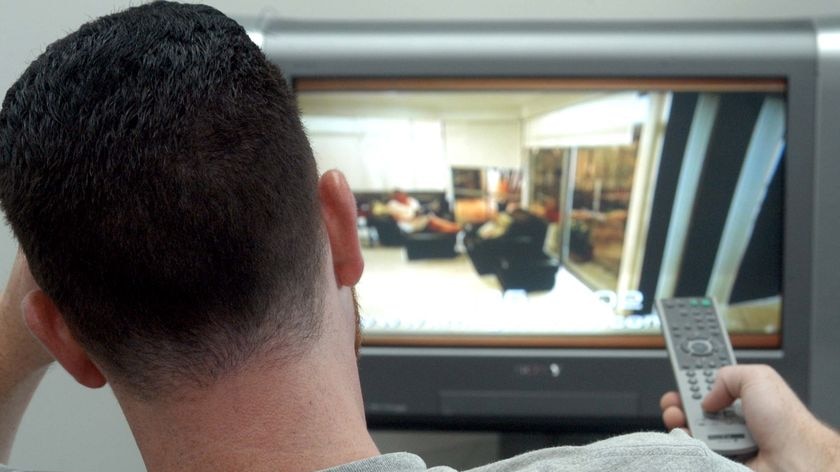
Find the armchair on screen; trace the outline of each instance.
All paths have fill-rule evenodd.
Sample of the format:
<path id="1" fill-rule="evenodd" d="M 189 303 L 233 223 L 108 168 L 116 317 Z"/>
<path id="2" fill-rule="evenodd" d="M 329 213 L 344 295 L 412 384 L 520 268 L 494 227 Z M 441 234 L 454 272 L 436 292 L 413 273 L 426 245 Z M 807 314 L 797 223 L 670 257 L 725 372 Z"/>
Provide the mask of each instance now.
<path id="1" fill-rule="evenodd" d="M 549 290 L 553 288 L 555 275 L 560 263 L 543 251 L 548 227 L 547 221 L 524 210 L 514 210 L 510 215 L 510 219 L 499 236 L 486 238 L 481 237 L 480 230 L 465 237 L 465 245 L 472 263 L 479 275 L 495 274 L 503 290 L 516 289 L 531 291 Z"/>

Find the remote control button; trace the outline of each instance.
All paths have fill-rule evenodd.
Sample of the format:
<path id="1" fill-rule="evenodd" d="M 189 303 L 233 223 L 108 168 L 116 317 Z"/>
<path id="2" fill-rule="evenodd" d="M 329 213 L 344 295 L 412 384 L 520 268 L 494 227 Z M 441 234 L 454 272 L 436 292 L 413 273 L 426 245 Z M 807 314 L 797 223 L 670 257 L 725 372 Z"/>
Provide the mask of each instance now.
<path id="1" fill-rule="evenodd" d="M 707 369 L 703 371 L 704 376 L 707 378 L 712 378 L 714 375 L 714 371 Z"/>
<path id="2" fill-rule="evenodd" d="M 694 393 L 692 396 L 692 398 L 698 400 L 702 398 L 702 395 L 699 393 Z"/>
<path id="3" fill-rule="evenodd" d="M 694 385 L 698 383 L 698 382 L 697 378 L 689 378 L 689 384 L 690 384 Z"/>
<path id="4" fill-rule="evenodd" d="M 699 356 L 707 356 L 712 354 L 714 350 L 712 344 L 708 340 L 702 339 L 695 339 L 687 342 L 688 352 L 694 355 Z"/>
<path id="5" fill-rule="evenodd" d="M 680 344 L 680 346 L 681 350 L 686 353 L 689 354 L 695 354 L 692 348 L 692 343 L 695 342 L 696 338 L 690 338 L 685 340 Z"/>
<path id="6" fill-rule="evenodd" d="M 693 392 L 698 392 L 700 391 L 700 387 L 696 385 L 694 385 L 690 387 L 690 390 Z"/>
<path id="7" fill-rule="evenodd" d="M 690 370 L 686 373 L 688 377 L 694 377 L 696 376 L 696 372 L 692 370 Z"/>

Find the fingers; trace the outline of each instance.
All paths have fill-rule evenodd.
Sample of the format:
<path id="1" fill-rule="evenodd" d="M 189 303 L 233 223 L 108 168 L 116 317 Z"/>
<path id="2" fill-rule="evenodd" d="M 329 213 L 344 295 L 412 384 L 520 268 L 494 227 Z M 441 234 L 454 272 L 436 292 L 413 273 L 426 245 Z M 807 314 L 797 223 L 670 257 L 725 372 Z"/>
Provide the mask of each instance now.
<path id="1" fill-rule="evenodd" d="M 27 259 L 21 248 L 18 248 L 15 260 L 12 267 L 10 277 L 7 286 L 7 291 L 11 291 L 10 296 L 14 296 L 15 300 L 18 301 L 31 291 L 39 288 L 31 273 Z"/>
<path id="2" fill-rule="evenodd" d="M 671 430 L 677 428 L 685 428 L 687 425 L 686 417 L 682 409 L 675 406 L 671 406 L 663 411 L 662 416 L 663 422 L 668 430 Z"/>
<path id="3" fill-rule="evenodd" d="M 660 401 L 660 407 L 662 411 L 662 416 L 663 422 L 668 430 L 676 428 L 686 428 L 686 418 L 684 413 L 682 410 L 682 403 L 679 394 L 674 390 L 663 395 Z"/>
<path id="4" fill-rule="evenodd" d="M 760 365 L 723 366 L 718 372 L 711 390 L 704 398 L 701 405 L 705 411 L 716 412 L 728 407 L 738 398 L 744 398 L 745 415 L 750 416 L 749 410 L 753 411 L 751 420 L 754 425 L 761 415 L 756 417 L 755 411 L 762 411 L 764 416 L 779 417 L 797 410 L 800 403 L 778 374 L 771 367 Z M 660 404 L 663 421 L 668 428 L 684 427 L 687 421 L 679 395 L 675 392 L 669 392 L 661 397 Z"/>
<path id="5" fill-rule="evenodd" d="M 660 402 L 660 407 L 663 412 L 669 407 L 675 406 L 682 409 L 682 404 L 681 399 L 677 391 L 669 391 L 662 396 Z"/>
<path id="6" fill-rule="evenodd" d="M 732 404 L 739 396 L 740 389 L 738 385 L 733 385 L 733 388 L 738 388 L 737 392 L 732 392 L 729 390 L 730 386 L 724 381 L 717 379 L 714 384 L 711 391 L 706 395 L 701 404 L 702 409 L 709 412 L 716 412 L 721 410 Z"/>
<path id="7" fill-rule="evenodd" d="M 752 379 L 755 379 L 757 371 L 761 370 L 760 375 L 766 375 L 762 366 L 753 366 L 743 365 L 741 366 L 727 366 L 722 368 L 718 371 L 716 379 L 711 391 L 705 397 L 701 405 L 704 410 L 712 412 L 718 411 L 730 405 L 737 399 L 742 397 L 745 385 Z"/>

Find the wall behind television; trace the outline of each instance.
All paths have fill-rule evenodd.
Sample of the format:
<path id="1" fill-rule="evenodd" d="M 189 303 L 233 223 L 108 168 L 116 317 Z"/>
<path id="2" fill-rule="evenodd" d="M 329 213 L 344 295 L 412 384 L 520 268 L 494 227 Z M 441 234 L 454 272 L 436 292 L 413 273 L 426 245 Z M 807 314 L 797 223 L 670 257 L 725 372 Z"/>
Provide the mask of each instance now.
<path id="1" fill-rule="evenodd" d="M 361 2 L 334 0 L 207 0 L 211 4 L 233 16 L 254 16 L 266 12 L 281 16 L 308 18 L 399 19 L 540 19 L 662 19 L 685 20 L 708 19 L 801 18 L 840 17 L 840 3 L 835 0 L 814 0 L 799 2 L 784 0 L 710 0 L 703 2 L 674 2 L 670 0 L 586 0 L 511 2 L 507 0 L 415 0 L 396 2 L 389 0 L 368 0 Z M 78 386 L 58 368 L 52 368 L 24 420 L 12 457 L 13 465 L 48 470 L 116 470 L 131 472 L 144 470 L 129 431 L 109 390 L 90 392 Z M 40 0 L 25 2 L 0 0 L 0 90 L 3 94 L 31 60 L 41 53 L 46 45 L 91 19 L 141 2 L 124 0 Z M 477 434 L 458 438 L 427 433 L 408 437 L 381 434 L 376 438 L 388 449 L 408 448 L 424 453 L 434 462 L 448 462 L 456 466 L 492 458 L 494 437 Z M 6 226 L 0 228 L 0 280 L 6 281 L 16 245 Z M 840 391 L 840 379 L 832 378 L 818 384 L 823 387 L 813 393 L 818 405 L 829 405 L 830 393 Z M 826 409 L 820 413 L 840 425 L 840 414 Z"/>

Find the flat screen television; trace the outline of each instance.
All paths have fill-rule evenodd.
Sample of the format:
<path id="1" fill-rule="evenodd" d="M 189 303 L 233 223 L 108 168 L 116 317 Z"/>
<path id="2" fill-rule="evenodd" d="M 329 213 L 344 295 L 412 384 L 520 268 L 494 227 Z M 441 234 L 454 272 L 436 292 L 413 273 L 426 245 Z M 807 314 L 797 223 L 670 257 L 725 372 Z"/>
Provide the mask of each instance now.
<path id="1" fill-rule="evenodd" d="M 284 73 L 295 92 L 319 167 L 343 170 L 357 199 L 359 234 L 367 267 L 358 288 L 364 338 L 360 367 L 367 415 L 371 427 L 399 426 L 565 430 L 591 428 L 617 431 L 659 425 L 658 397 L 674 385 L 653 303 L 659 297 L 710 296 L 718 302 L 740 361 L 774 365 L 806 400 L 816 359 L 813 334 L 822 312 L 839 301 L 815 277 L 832 271 L 818 251 L 838 229 L 817 217 L 826 202 L 838 202 L 836 190 L 820 189 L 820 172 L 837 168 L 836 158 L 817 145 L 820 133 L 839 123 L 818 112 L 819 97 L 830 89 L 820 71 L 834 67 L 819 42 L 820 28 L 808 22 L 700 24 L 624 23 L 571 24 L 302 22 L 262 19 L 251 30 L 252 36 Z"/>

